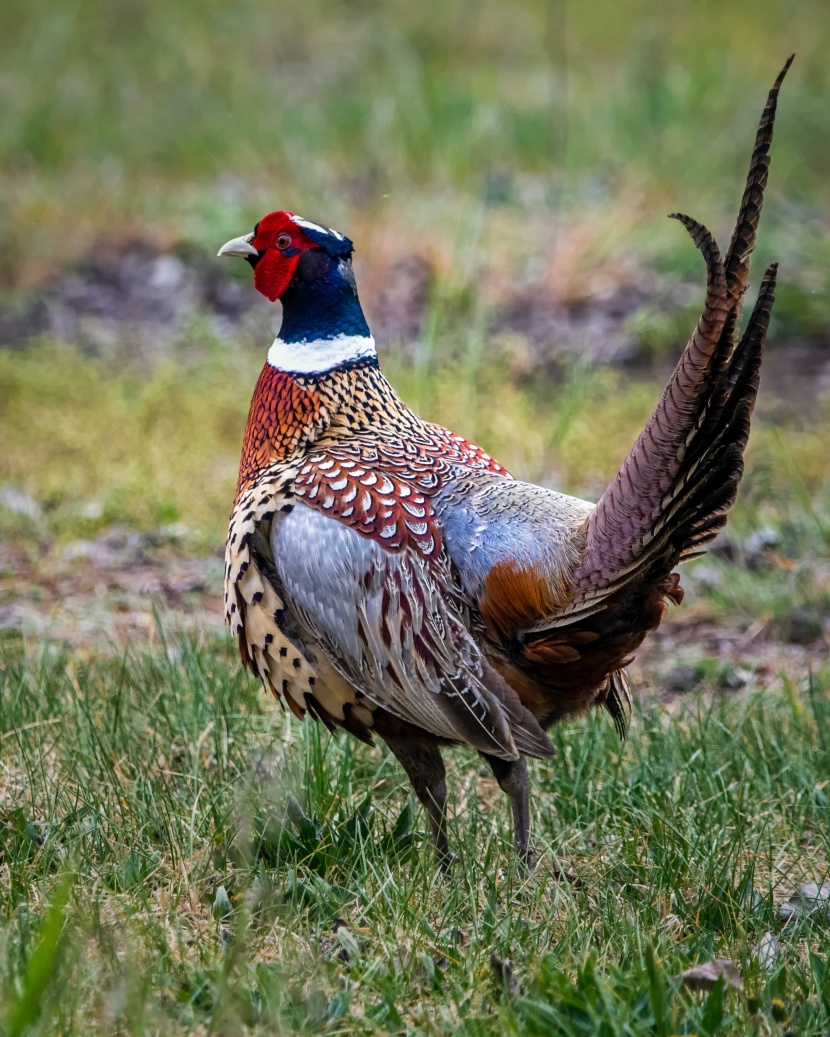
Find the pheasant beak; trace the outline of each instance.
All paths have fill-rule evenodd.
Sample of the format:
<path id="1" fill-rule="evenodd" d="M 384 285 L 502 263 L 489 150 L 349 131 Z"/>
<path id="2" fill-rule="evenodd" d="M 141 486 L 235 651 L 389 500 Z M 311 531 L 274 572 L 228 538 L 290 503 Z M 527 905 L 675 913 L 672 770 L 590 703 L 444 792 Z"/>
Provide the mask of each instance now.
<path id="1" fill-rule="evenodd" d="M 251 244 L 255 235 L 253 231 L 250 233 L 230 240 L 223 245 L 218 252 L 217 256 L 245 257 L 253 255 L 254 256 L 259 256 L 257 249 Z"/>

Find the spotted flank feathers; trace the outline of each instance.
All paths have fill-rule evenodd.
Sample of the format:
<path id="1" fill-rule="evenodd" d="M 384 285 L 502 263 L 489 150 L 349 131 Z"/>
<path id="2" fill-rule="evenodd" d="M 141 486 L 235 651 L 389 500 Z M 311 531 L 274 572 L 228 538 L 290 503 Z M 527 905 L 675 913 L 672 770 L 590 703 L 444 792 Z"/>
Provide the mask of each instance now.
<path id="1" fill-rule="evenodd" d="M 287 703 L 298 717 L 307 711 L 306 695 L 313 692 L 316 674 L 304 651 L 288 636 L 286 602 L 263 571 L 255 552 L 255 544 L 273 520 L 277 503 L 286 499 L 279 491 L 279 483 L 262 482 L 248 491 L 236 504 L 226 544 L 225 586 L 225 619 L 238 639 L 243 662 L 258 674 L 266 687 L 282 702 Z"/>

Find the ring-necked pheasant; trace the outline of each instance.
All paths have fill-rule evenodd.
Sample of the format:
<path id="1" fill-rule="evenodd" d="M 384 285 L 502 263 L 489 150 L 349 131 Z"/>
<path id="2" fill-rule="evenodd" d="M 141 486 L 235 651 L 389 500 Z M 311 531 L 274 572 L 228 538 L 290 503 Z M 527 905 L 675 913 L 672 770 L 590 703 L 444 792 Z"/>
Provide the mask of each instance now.
<path id="1" fill-rule="evenodd" d="M 708 280 L 704 312 L 652 416 L 597 505 L 514 479 L 481 448 L 411 412 L 385 379 L 359 303 L 352 268 L 352 242 L 341 234 L 284 211 L 270 213 L 248 234 L 224 244 L 218 255 L 242 256 L 253 266 L 255 288 L 283 306 L 282 327 L 270 350 L 251 403 L 226 551 L 225 608 L 245 662 L 298 718 L 309 712 L 331 728 L 342 727 L 366 742 L 378 734 L 401 762 L 425 808 L 441 860 L 448 859 L 442 744 L 467 743 L 484 756 L 512 803 L 517 850 L 523 859 L 530 853 L 527 758 L 552 755 L 547 727 L 594 704 L 606 707 L 623 737 L 632 703 L 623 667 L 664 614 L 667 601 L 679 604 L 683 595 L 675 568 L 713 540 L 737 494 L 773 296 L 776 266 L 768 268 L 743 335 L 737 327 L 767 178 L 777 94 L 791 58 L 772 87 L 760 124 L 735 231 L 724 259 L 708 229 L 677 213 L 705 258 Z"/>

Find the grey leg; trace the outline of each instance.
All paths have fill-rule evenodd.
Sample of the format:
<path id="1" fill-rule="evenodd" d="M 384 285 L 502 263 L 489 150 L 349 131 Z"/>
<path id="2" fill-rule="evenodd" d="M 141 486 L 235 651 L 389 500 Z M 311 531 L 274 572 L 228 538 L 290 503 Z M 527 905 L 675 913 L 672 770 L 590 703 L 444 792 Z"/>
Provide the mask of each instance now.
<path id="1" fill-rule="evenodd" d="M 533 851 L 530 843 L 530 822 L 529 799 L 530 784 L 526 760 L 523 757 L 515 761 L 508 761 L 486 754 L 482 754 L 490 766 L 500 787 L 510 798 L 513 816 L 515 840 L 518 856 L 523 865 L 529 868 L 532 864 Z"/>
<path id="2" fill-rule="evenodd" d="M 441 868 L 446 869 L 454 858 L 449 849 L 446 832 L 446 772 L 439 748 L 402 740 L 384 738 L 390 749 L 406 771 L 417 797 L 427 812 L 432 835 Z"/>

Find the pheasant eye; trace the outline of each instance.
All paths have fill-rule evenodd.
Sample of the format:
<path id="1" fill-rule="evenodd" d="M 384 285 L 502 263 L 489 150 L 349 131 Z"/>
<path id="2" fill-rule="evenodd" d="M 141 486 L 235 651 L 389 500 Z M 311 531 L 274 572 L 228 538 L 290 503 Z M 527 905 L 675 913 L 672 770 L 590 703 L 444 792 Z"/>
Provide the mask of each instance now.
<path id="1" fill-rule="evenodd" d="M 282 233 L 277 237 L 276 244 L 279 249 L 284 249 L 288 247 L 291 243 L 291 239 L 290 235 L 286 233 Z"/>

